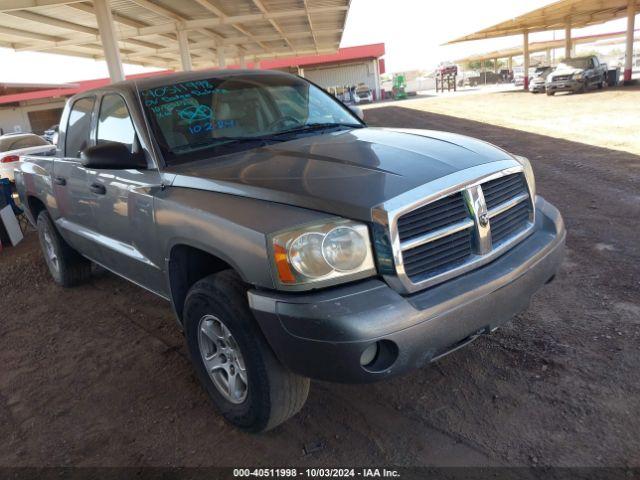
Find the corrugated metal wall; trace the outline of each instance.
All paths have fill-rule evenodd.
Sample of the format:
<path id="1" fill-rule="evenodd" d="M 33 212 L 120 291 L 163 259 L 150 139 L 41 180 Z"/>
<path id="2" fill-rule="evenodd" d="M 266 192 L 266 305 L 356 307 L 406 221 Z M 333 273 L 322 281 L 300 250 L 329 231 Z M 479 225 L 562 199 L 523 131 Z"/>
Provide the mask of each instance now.
<path id="1" fill-rule="evenodd" d="M 376 84 L 375 79 L 375 69 L 372 61 L 365 62 L 340 65 L 332 67 L 316 68 L 304 68 L 304 77 L 324 88 L 338 86 L 357 85 L 364 82 L 370 88 L 375 91 Z"/>

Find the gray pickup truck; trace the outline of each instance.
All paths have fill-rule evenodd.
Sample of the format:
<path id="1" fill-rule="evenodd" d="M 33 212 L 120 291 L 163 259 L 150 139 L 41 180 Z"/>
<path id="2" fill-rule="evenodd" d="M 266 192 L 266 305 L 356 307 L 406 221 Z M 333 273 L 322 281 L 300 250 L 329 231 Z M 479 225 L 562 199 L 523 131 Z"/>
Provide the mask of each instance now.
<path id="1" fill-rule="evenodd" d="M 56 156 L 27 155 L 15 177 L 20 197 L 39 233 L 43 254 L 54 281 L 68 287 L 88 279 L 93 262 L 170 301 L 184 335 L 196 373 L 219 411 L 234 425 L 253 432 L 272 428 L 295 414 L 306 401 L 310 378 L 351 383 L 379 381 L 422 366 L 493 330 L 526 308 L 533 293 L 554 277 L 564 255 L 565 229 L 560 212 L 537 194 L 530 161 L 479 140 L 438 131 L 368 128 L 356 113 L 310 82 L 289 74 L 257 70 L 174 74 L 121 83 L 73 96 L 63 111 Z"/>
<path id="2" fill-rule="evenodd" d="M 568 58 L 559 63 L 555 69 L 547 75 L 546 80 L 545 88 L 547 95 L 553 95 L 557 92 L 567 91 L 575 93 L 581 93 L 586 91 L 590 88 L 598 88 L 602 89 L 607 83 L 607 69 L 606 64 L 601 63 L 595 55 L 580 57 Z"/>

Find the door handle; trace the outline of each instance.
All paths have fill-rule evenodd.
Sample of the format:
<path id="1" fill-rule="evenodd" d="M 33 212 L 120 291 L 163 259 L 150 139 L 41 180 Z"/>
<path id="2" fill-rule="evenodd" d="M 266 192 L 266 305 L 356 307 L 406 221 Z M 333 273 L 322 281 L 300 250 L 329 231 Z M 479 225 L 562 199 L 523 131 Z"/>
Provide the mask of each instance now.
<path id="1" fill-rule="evenodd" d="M 54 177 L 53 181 L 56 185 L 65 186 L 66 184 L 66 179 L 63 177 Z"/>
<path id="2" fill-rule="evenodd" d="M 95 183 L 95 182 L 90 185 L 90 189 L 93 193 L 97 194 L 102 195 L 106 194 L 106 187 L 99 183 Z"/>

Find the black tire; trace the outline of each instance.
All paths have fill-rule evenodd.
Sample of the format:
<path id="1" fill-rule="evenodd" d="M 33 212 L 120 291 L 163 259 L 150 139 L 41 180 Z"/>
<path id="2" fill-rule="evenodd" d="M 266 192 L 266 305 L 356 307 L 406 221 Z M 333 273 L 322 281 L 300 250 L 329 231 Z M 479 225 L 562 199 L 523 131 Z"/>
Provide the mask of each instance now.
<path id="1" fill-rule="evenodd" d="M 556 93 L 553 91 L 546 91 L 546 95 L 548 96 L 552 96 Z"/>
<path id="2" fill-rule="evenodd" d="M 191 360 L 201 383 L 218 410 L 228 422 L 245 431 L 260 432 L 272 429 L 297 413 L 302 407 L 307 399 L 310 383 L 309 379 L 290 372 L 277 360 L 262 334 L 248 306 L 246 286 L 234 271 L 227 270 L 209 276 L 195 283 L 187 294 L 183 315 L 185 334 Z M 245 399 L 240 403 L 234 403 L 226 398 L 224 392 L 217 387 L 205 366 L 199 339 L 201 321 L 213 317 L 228 329 L 244 360 L 247 380 Z"/>
<path id="3" fill-rule="evenodd" d="M 91 274 L 91 262 L 83 257 L 66 242 L 60 235 L 52 221 L 47 211 L 43 210 L 39 214 L 37 218 L 37 228 L 42 251 L 50 273 L 55 282 L 64 287 L 72 287 L 80 284 L 87 280 Z M 57 260 L 55 262 L 48 252 L 48 243 Z"/>

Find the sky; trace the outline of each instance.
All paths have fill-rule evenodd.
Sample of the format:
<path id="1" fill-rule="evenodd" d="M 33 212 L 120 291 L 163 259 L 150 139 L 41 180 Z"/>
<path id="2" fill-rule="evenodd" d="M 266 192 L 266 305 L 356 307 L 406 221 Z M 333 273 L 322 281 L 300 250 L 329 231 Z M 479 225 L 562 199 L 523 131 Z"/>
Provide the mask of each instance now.
<path id="1" fill-rule="evenodd" d="M 470 55 L 518 45 L 522 42 L 521 36 L 485 40 L 446 46 L 441 45 L 447 41 L 492 25 L 548 4 L 552 0 L 457 0 L 451 3 L 428 0 L 352 0 L 351 6 L 341 44 L 342 47 L 384 42 L 386 46 L 385 60 L 387 72 L 393 72 L 419 69 L 430 70 L 442 61 L 449 61 Z M 60 83 L 108 77 L 107 66 L 103 61 L 32 52 L 17 52 L 0 48 L 0 82 Z M 626 21 L 622 19 L 598 26 L 574 30 L 574 36 L 626 30 Z M 530 33 L 530 42 L 552 39 L 552 32 Z M 144 67 L 125 65 L 125 74 L 133 74 L 152 70 Z M 563 38 L 563 33 L 556 31 L 556 38 Z M 636 19 L 636 28 L 640 26 Z"/>

